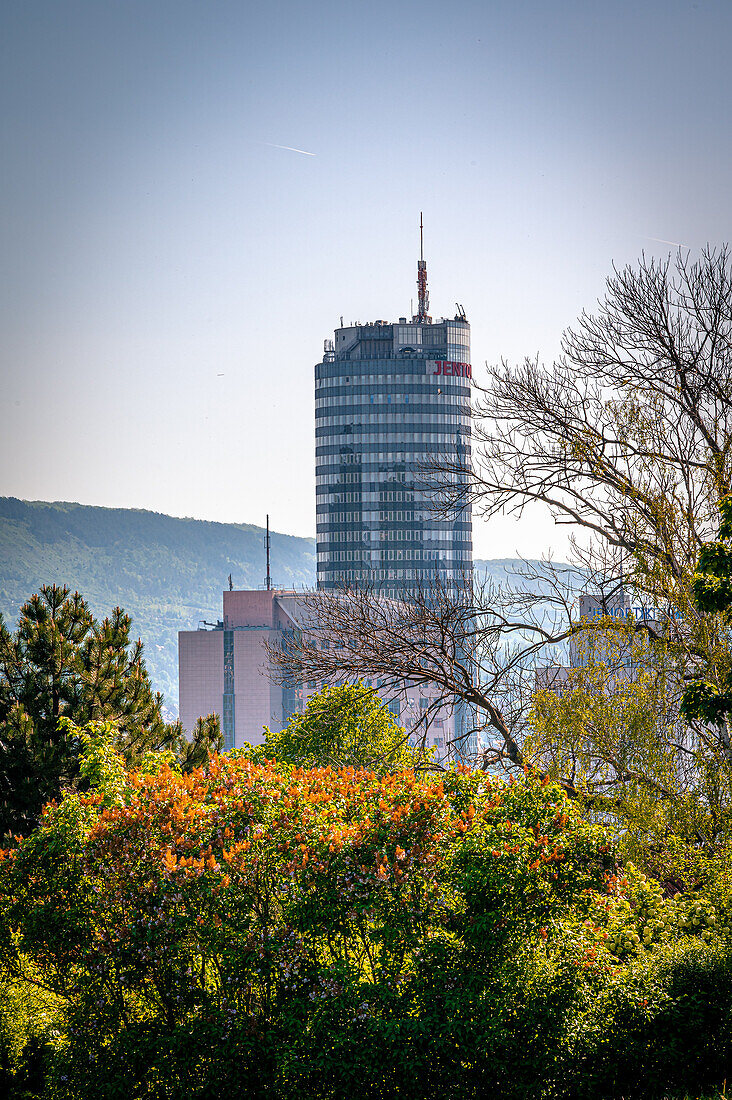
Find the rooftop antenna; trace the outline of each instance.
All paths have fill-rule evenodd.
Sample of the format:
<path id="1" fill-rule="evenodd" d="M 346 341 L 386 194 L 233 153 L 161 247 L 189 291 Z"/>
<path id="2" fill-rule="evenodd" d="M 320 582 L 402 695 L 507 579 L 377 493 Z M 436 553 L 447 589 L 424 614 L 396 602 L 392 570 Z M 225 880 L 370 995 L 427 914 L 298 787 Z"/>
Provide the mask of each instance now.
<path id="1" fill-rule="evenodd" d="M 265 551 L 266 551 L 266 574 L 265 583 L 267 592 L 271 590 L 270 556 L 270 539 L 269 516 L 267 513 L 266 520 Z"/>
<path id="2" fill-rule="evenodd" d="M 232 576 L 231 572 L 228 577 L 229 591 L 233 591 L 233 585 Z"/>
<path id="3" fill-rule="evenodd" d="M 422 212 L 420 212 L 420 257 L 417 266 L 418 309 L 417 314 L 413 316 L 413 321 L 420 323 L 431 323 L 432 318 L 428 315 L 429 303 L 429 294 L 427 288 L 427 265 L 424 259 L 423 240 L 423 219 Z"/>

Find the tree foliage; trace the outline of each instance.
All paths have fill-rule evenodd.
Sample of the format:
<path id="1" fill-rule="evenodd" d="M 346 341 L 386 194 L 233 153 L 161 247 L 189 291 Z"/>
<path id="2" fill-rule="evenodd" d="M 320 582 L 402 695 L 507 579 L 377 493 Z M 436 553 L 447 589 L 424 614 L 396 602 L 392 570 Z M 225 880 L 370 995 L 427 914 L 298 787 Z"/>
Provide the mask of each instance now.
<path id="1" fill-rule="evenodd" d="M 361 683 L 326 688 L 310 698 L 303 713 L 293 715 L 282 731 L 274 732 L 265 727 L 265 742 L 252 750 L 250 755 L 259 762 L 271 759 L 303 768 L 322 766 L 368 768 L 379 774 L 430 762 L 432 754 L 429 750 L 410 747 L 408 736 L 375 690 Z"/>
<path id="2" fill-rule="evenodd" d="M 721 520 L 717 538 L 703 545 L 693 580 L 693 592 L 696 604 L 703 616 L 716 618 L 721 626 L 716 635 L 723 633 L 726 644 L 720 645 L 713 658 L 706 652 L 696 656 L 706 658 L 701 670 L 702 674 L 686 690 L 683 702 L 683 711 L 690 720 L 696 719 L 713 726 L 720 727 L 728 749 L 730 745 L 728 717 L 732 711 L 732 655 L 729 643 L 732 605 L 732 497 L 726 497 L 720 503 Z"/>
<path id="3" fill-rule="evenodd" d="M 552 683 L 551 674 L 533 695 L 524 750 L 535 766 L 546 768 L 549 774 L 569 775 L 588 812 L 614 822 L 622 839 L 621 850 L 668 884 L 697 883 L 704 859 L 726 859 L 732 842 L 732 770 L 714 738 L 704 738 L 703 731 L 689 727 L 680 710 L 683 684 L 676 661 L 659 642 L 637 632 L 632 621 L 606 620 L 603 631 L 589 629 L 581 640 L 581 659 L 574 668 L 561 669 L 561 677 Z"/>
<path id="4" fill-rule="evenodd" d="M 719 504 L 732 488 L 732 258 L 727 246 L 707 248 L 696 261 L 679 253 L 674 261 L 647 260 L 614 272 L 596 311 L 583 313 L 576 326 L 564 334 L 561 357 L 548 367 L 536 361 L 493 367 L 478 404 L 476 462 L 469 495 L 484 518 L 507 512 L 518 515 L 534 501 L 546 505 L 556 521 L 575 532 L 575 562 L 586 570 L 586 591 L 602 592 L 605 611 L 612 607 L 612 592 L 632 591 L 633 602 L 655 610 L 635 624 L 633 629 L 654 642 L 643 663 L 653 680 L 661 668 L 668 703 L 656 706 L 655 747 L 640 783 L 649 792 L 655 768 L 689 779 L 685 794 L 701 804 L 709 788 L 709 777 L 721 768 L 727 790 L 731 743 L 726 730 L 711 731 L 697 722 L 690 732 L 680 730 L 679 711 L 685 678 L 693 666 L 724 667 L 729 661 L 729 635 L 719 617 L 705 614 L 696 596 L 695 564 L 717 521 Z M 619 722 L 617 711 L 600 741 L 590 733 L 585 746 L 593 756 L 604 741 L 605 775 L 616 789 L 623 770 L 612 767 L 634 741 L 634 727 Z M 593 625 L 580 622 L 570 615 L 570 629 L 607 631 L 608 621 L 601 616 Z M 635 745 L 638 762 L 644 751 L 642 737 Z M 625 794 L 633 795 L 633 779 Z"/>
<path id="5" fill-rule="evenodd" d="M 223 748 L 224 739 L 218 714 L 214 713 L 198 719 L 189 739 L 179 720 L 169 725 L 159 745 L 159 749 L 170 751 L 183 771 L 187 772 L 206 767 L 211 756 L 221 752 Z"/>

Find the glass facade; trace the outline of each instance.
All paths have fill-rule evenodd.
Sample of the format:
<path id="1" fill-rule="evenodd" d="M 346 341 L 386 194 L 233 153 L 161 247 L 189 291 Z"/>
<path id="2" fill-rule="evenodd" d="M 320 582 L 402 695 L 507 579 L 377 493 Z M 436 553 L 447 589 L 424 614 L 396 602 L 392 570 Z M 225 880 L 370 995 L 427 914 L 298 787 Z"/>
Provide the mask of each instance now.
<path id="1" fill-rule="evenodd" d="M 223 657 L 224 689 L 222 703 L 222 711 L 224 746 L 225 753 L 234 749 L 235 740 L 235 694 L 234 671 L 234 634 L 232 630 L 223 630 Z"/>
<path id="2" fill-rule="evenodd" d="M 320 590 L 370 583 L 393 598 L 409 598 L 410 591 L 439 574 L 444 581 L 459 581 L 472 570 L 472 525 L 469 505 L 445 513 L 439 510 L 427 484 L 430 464 L 447 459 L 469 464 L 471 449 L 471 403 L 470 328 L 465 319 L 388 324 L 384 322 L 337 328 L 332 347 L 315 369 L 316 407 L 317 579 Z"/>

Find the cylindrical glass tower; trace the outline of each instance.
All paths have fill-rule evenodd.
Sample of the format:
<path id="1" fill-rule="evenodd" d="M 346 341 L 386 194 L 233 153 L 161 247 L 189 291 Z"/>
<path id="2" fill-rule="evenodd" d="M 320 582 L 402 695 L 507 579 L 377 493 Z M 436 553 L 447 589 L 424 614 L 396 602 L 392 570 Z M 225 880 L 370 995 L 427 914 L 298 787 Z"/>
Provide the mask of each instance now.
<path id="1" fill-rule="evenodd" d="M 327 341 L 323 361 L 315 367 L 316 420 L 317 584 L 323 590 L 371 584 L 394 598 L 408 598 L 420 581 L 425 585 L 438 573 L 444 581 L 460 583 L 472 571 L 472 525 L 469 505 L 446 514 L 436 511 L 433 495 L 426 486 L 426 467 L 442 458 L 468 465 L 471 451 L 470 327 L 462 312 L 456 319 L 433 321 L 421 311 L 410 323 L 404 317 L 394 324 L 381 321 L 336 328 L 334 342 Z"/>

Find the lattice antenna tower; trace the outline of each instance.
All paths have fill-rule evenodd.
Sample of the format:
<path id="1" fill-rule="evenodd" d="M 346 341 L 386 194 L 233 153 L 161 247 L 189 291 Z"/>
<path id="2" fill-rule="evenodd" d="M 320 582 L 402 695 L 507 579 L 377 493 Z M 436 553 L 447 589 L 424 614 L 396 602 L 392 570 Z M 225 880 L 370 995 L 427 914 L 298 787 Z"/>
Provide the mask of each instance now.
<path id="1" fill-rule="evenodd" d="M 417 274 L 418 308 L 417 314 L 413 316 L 413 321 L 423 323 L 431 323 L 432 318 L 428 315 L 429 303 L 429 295 L 427 287 L 427 265 L 424 259 L 423 238 L 423 219 L 422 212 L 420 212 L 420 258 L 417 264 Z"/>

